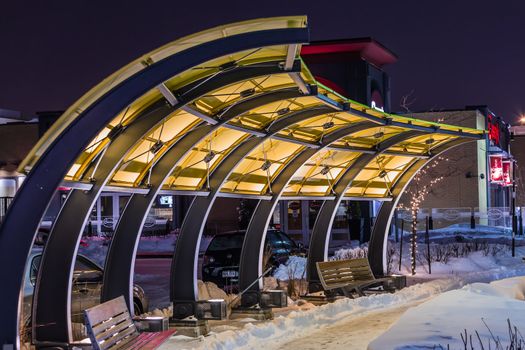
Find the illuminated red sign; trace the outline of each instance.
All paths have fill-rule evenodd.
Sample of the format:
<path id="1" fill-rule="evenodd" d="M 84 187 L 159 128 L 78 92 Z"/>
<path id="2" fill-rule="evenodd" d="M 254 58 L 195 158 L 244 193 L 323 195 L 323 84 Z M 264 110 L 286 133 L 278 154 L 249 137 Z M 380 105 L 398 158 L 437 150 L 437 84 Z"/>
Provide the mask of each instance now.
<path id="1" fill-rule="evenodd" d="M 500 145 L 500 128 L 498 122 L 495 117 L 491 114 L 489 114 L 488 117 L 488 124 L 489 140 L 493 142 L 492 143 L 493 145 L 498 146 Z"/>
<path id="2" fill-rule="evenodd" d="M 508 161 L 504 161 L 502 162 L 503 184 L 506 186 L 511 186 L 512 184 L 512 165 L 510 160 Z"/>
<path id="3" fill-rule="evenodd" d="M 503 183 L 503 163 L 502 156 L 500 155 L 492 155 L 489 157 L 490 161 L 490 181 L 493 183 Z"/>

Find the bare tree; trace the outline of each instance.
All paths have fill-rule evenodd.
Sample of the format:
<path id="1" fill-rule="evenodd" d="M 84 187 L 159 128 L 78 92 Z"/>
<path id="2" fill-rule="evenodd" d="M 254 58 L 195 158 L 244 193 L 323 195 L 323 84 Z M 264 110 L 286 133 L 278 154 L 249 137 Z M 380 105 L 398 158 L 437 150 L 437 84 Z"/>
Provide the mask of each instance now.
<path id="1" fill-rule="evenodd" d="M 409 93 L 402 96 L 400 103 L 400 107 L 407 113 L 409 113 L 411 112 L 410 107 L 412 105 L 415 103 L 416 99 L 413 95 L 415 91 L 413 90 L 412 89 Z"/>
<path id="2" fill-rule="evenodd" d="M 417 233 L 418 215 L 422 203 L 431 191 L 432 187 L 443 180 L 447 176 L 442 174 L 436 174 L 435 168 L 442 162 L 448 162 L 448 158 L 441 156 L 439 156 L 430 162 L 415 175 L 408 190 L 405 192 L 408 197 L 408 203 L 399 205 L 400 208 L 405 209 L 409 212 L 411 225 L 410 247 L 411 249 L 411 274 L 416 275 L 417 240 Z"/>

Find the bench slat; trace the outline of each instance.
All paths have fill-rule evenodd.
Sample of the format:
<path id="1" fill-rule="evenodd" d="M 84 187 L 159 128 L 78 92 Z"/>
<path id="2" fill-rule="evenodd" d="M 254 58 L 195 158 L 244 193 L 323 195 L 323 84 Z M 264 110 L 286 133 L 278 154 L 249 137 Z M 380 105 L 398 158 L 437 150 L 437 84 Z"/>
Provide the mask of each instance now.
<path id="1" fill-rule="evenodd" d="M 95 326 L 102 322 L 110 319 L 111 318 L 126 312 L 129 313 L 124 297 L 120 296 L 121 297 L 116 298 L 104 303 L 103 309 L 97 306 L 85 310 L 85 313 L 89 319 L 92 326 Z"/>
<path id="2" fill-rule="evenodd" d="M 174 329 L 161 332 L 151 332 L 139 333 L 129 313 L 123 296 L 93 307 L 84 311 L 88 332 L 92 345 L 95 350 L 130 350 L 141 349 L 152 350 L 158 347 L 172 335 L 176 332 Z"/>
<path id="3" fill-rule="evenodd" d="M 370 285 L 381 282 L 389 279 L 376 279 L 371 270 L 368 259 L 364 258 L 357 259 L 352 259 L 321 262 L 316 263 L 321 283 L 325 290 L 329 290 L 343 288 L 347 290 L 352 289 L 358 289 Z"/>
<path id="4" fill-rule="evenodd" d="M 113 349 L 119 349 L 124 345 L 138 336 L 137 330 L 132 328 L 128 328 L 128 329 L 121 332 L 101 343 L 100 342 L 100 346 L 102 350 Z M 120 342 L 121 344 L 117 344 Z"/>
<path id="5" fill-rule="evenodd" d="M 105 338 L 108 333 L 113 333 L 117 331 L 117 329 L 123 329 L 128 327 L 134 325 L 129 315 L 130 314 L 123 314 L 114 318 L 107 322 L 102 323 L 94 327 L 92 327 L 92 331 L 98 340 Z"/>
<path id="6" fill-rule="evenodd" d="M 129 328 L 133 328 L 138 333 L 134 324 L 129 322 L 123 322 L 121 323 L 116 325 L 98 334 L 94 334 L 98 342 L 104 341 L 105 340 L 128 329 Z"/>

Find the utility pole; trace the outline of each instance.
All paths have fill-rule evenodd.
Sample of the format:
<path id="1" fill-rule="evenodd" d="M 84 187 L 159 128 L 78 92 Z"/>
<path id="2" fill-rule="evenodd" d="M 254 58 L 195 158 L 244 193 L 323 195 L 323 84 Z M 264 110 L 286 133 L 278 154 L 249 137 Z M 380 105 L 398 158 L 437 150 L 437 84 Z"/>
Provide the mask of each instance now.
<path id="1" fill-rule="evenodd" d="M 516 183 L 515 178 L 516 174 L 515 172 L 516 166 L 515 161 L 513 158 L 511 163 L 512 167 L 512 187 L 511 202 L 512 224 L 512 257 L 515 257 L 515 238 L 517 230 L 517 226 L 516 205 Z"/>

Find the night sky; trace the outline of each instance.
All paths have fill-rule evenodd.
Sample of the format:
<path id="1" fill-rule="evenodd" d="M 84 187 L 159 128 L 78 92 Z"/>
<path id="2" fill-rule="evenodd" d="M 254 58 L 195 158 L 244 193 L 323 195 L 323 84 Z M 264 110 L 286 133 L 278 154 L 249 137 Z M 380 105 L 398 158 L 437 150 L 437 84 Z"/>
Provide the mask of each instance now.
<path id="1" fill-rule="evenodd" d="M 371 36 L 399 55 L 399 62 L 385 68 L 391 77 L 392 110 L 398 110 L 401 97 L 410 93 L 412 111 L 462 108 L 466 105 L 487 105 L 499 116 L 510 122 L 515 122 L 519 114 L 525 111 L 523 88 L 525 73 L 522 62 L 525 55 L 525 1 L 393 1 L 297 1 L 291 0 L 267 1 L 123 1 L 107 0 L 31 1 L 2 1 L 0 8 L 0 108 L 19 110 L 27 114 L 45 110 L 63 110 L 107 75 L 141 55 L 179 37 L 218 25 L 251 18 L 308 14 L 312 40 L 321 40 Z"/>

